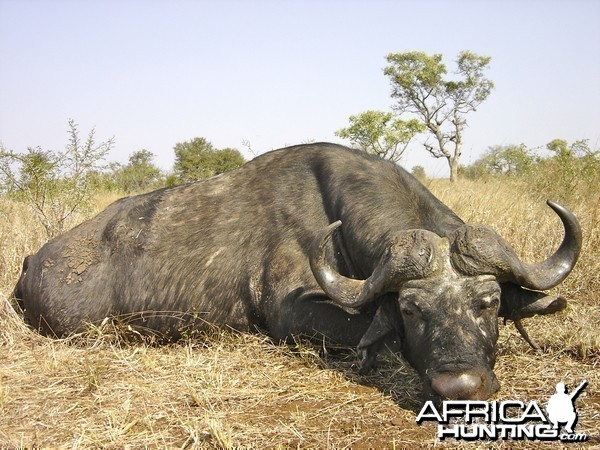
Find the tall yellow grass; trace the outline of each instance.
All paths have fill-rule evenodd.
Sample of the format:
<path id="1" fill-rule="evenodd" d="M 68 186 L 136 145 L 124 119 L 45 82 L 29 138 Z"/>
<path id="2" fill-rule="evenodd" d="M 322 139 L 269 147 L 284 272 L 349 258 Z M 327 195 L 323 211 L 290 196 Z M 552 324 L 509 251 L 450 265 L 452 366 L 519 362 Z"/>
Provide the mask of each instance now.
<path id="1" fill-rule="evenodd" d="M 262 336 L 233 333 L 217 329 L 202 339 L 161 347 L 126 341 L 110 322 L 83 336 L 66 340 L 47 339 L 29 331 L 10 307 L 8 298 L 19 275 L 22 257 L 37 250 L 44 241 L 44 232 L 24 206 L 0 197 L 0 448 L 48 447 L 83 448 L 97 447 L 118 448 L 405 448 L 448 446 L 455 448 L 500 448 L 553 447 L 549 442 L 487 442 L 479 444 L 435 441 L 435 429 L 429 425 L 416 425 L 415 418 L 421 403 L 419 379 L 414 372 L 400 357 L 389 356 L 377 372 L 360 377 L 355 369 L 356 355 L 351 351 L 325 352 L 300 344 L 294 347 L 275 346 Z M 572 386 L 587 378 L 589 385 L 577 402 L 580 420 L 576 431 L 590 434 L 588 445 L 599 445 L 598 422 L 600 415 L 600 310 L 598 296 L 600 289 L 600 251 L 599 198 L 592 195 L 571 198 L 567 205 L 580 217 L 584 232 L 584 247 L 580 261 L 570 277 L 555 291 L 569 298 L 569 309 L 556 315 L 525 321 L 530 334 L 543 348 L 542 354 L 534 353 L 509 324 L 501 326 L 496 371 L 502 387 L 496 399 L 535 400 L 544 405 L 559 380 Z M 483 223 L 493 227 L 513 245 L 525 261 L 538 261 L 548 256 L 563 238 L 560 222 L 544 202 L 543 198 L 520 181 L 461 182 L 457 185 L 435 180 L 429 183 L 432 190 L 469 223 Z M 98 198 L 98 210 L 107 205 L 115 196 Z"/>

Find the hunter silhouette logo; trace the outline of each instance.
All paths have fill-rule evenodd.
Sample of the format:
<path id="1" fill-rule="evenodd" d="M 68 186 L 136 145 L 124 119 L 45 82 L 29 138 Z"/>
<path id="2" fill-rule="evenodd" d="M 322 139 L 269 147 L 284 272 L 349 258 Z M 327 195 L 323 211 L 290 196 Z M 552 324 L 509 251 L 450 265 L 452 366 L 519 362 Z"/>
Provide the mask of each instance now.
<path id="1" fill-rule="evenodd" d="M 579 418 L 574 403 L 588 383 L 585 380 L 569 394 L 564 382 L 556 383 L 556 393 L 550 396 L 544 413 L 535 400 L 528 403 L 518 401 L 492 401 L 452 400 L 443 401 L 439 410 L 433 401 L 426 401 L 415 421 L 420 424 L 424 421 L 438 421 L 437 437 L 442 440 L 449 438 L 469 440 L 509 440 L 559 440 L 565 442 L 583 442 L 589 438 L 585 433 L 575 433 L 574 428 Z M 561 434 L 561 425 L 565 426 Z"/>
<path id="2" fill-rule="evenodd" d="M 578 416 L 575 407 L 575 400 L 588 383 L 585 379 L 571 394 L 567 394 L 565 384 L 561 382 L 557 383 L 556 388 L 556 393 L 552 395 L 548 402 L 547 408 L 548 418 L 553 423 L 553 429 L 559 429 L 559 423 L 566 423 L 565 431 L 570 434 L 574 433 L 573 428 L 577 422 Z"/>

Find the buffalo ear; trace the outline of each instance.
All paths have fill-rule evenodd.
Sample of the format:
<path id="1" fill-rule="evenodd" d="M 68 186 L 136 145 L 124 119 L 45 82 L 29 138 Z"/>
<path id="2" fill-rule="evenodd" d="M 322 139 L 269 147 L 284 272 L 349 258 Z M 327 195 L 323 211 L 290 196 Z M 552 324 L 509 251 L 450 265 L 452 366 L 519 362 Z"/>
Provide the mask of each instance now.
<path id="1" fill-rule="evenodd" d="M 532 341 L 521 323 L 521 319 L 532 317 L 536 315 L 543 315 L 552 314 L 565 309 L 567 305 L 567 301 L 563 297 L 548 295 L 542 292 L 532 291 L 510 283 L 503 283 L 501 286 L 501 304 L 499 312 L 499 316 L 504 317 L 504 320 L 512 320 L 520 334 L 529 344 L 534 350 L 540 350 L 539 346 Z"/>
<path id="2" fill-rule="evenodd" d="M 512 320 L 532 317 L 535 315 L 543 315 L 552 314 L 565 309 L 567 305 L 567 301 L 563 297 L 548 295 L 542 292 L 532 291 L 510 283 L 503 283 L 501 286 L 501 304 L 499 316 Z"/>
<path id="3" fill-rule="evenodd" d="M 358 345 L 358 351 L 361 357 L 361 361 L 360 374 L 366 374 L 377 365 L 377 355 L 382 348 L 386 345 L 386 339 L 393 335 L 402 340 L 403 330 L 399 328 L 401 320 L 397 302 L 393 299 L 391 295 L 387 295 L 382 300 L 369 327 L 361 339 Z"/>

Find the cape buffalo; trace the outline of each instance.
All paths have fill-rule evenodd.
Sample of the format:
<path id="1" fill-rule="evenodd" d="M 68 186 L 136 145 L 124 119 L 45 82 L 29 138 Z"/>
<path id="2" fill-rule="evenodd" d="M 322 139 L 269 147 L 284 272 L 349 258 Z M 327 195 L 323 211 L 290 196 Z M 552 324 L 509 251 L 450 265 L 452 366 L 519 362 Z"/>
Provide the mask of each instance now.
<path id="1" fill-rule="evenodd" d="M 574 267 L 581 248 L 581 230 L 575 215 L 555 202 L 547 202 L 563 222 L 565 236 L 561 245 L 545 262 L 526 265 L 500 236 L 485 226 L 467 225 L 405 170 L 388 161 L 337 145 L 320 143 L 280 149 L 258 157 L 237 170 L 205 180 L 119 200 L 92 219 L 47 243 L 35 254 L 26 258 L 15 292 L 29 324 L 44 333 L 57 337 L 77 332 L 108 317 L 117 317 L 176 340 L 185 331 L 201 329 L 209 324 L 223 324 L 239 330 L 261 330 L 278 341 L 297 335 L 320 336 L 339 344 L 359 347 L 365 371 L 373 365 L 378 350 L 389 340 L 399 339 L 404 357 L 419 371 L 429 395 L 452 399 L 486 399 L 500 387 L 493 372 L 499 316 L 514 320 L 521 331 L 520 318 L 563 310 L 567 301 L 538 292 L 559 285 Z"/>

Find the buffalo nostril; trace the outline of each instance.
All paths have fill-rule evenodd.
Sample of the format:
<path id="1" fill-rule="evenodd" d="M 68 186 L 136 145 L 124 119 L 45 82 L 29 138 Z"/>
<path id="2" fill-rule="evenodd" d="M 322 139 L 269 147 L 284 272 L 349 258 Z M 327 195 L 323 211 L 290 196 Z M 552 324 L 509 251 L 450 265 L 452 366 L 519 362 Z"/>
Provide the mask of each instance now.
<path id="1" fill-rule="evenodd" d="M 434 391 L 441 396 L 453 400 L 471 400 L 480 399 L 481 394 L 480 389 L 482 386 L 482 377 L 476 374 L 468 372 L 458 373 L 449 373 L 438 375 L 432 378 L 431 385 Z"/>

